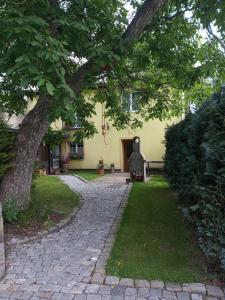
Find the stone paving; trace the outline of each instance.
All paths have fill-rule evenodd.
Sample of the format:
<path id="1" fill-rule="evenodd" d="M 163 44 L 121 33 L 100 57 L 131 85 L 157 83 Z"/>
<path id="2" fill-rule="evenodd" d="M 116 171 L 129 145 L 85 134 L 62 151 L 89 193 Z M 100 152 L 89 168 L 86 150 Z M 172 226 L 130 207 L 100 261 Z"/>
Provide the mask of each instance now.
<path id="1" fill-rule="evenodd" d="M 223 290 L 219 288 L 200 284 L 185 285 L 166 284 L 160 281 L 135 280 L 110 276 L 104 277 L 104 281 L 100 283 L 93 283 L 93 278 L 105 249 L 109 252 L 110 248 L 107 242 L 111 238 L 109 234 L 121 215 L 124 200 L 127 195 L 128 187 L 125 183 L 126 174 L 112 174 L 88 183 L 83 182 L 74 176 L 65 175 L 60 178 L 74 190 L 80 193 L 83 199 L 83 204 L 76 216 L 67 227 L 32 242 L 11 246 L 7 253 L 7 269 L 5 278 L 0 283 L 0 300 L 12 299 L 35 300 L 41 299 L 66 300 L 155 300 L 167 299 L 172 300 L 200 300 L 204 298 L 210 300 L 225 299 Z"/>

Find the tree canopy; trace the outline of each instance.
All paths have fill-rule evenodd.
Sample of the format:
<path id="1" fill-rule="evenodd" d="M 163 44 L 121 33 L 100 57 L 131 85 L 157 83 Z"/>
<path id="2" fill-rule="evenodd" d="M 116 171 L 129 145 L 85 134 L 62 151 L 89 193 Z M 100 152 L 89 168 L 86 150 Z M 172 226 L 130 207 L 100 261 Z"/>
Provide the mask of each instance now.
<path id="1" fill-rule="evenodd" d="M 86 136 L 95 133 L 94 125 L 88 122 L 88 118 L 95 113 L 95 102 L 106 102 L 106 115 L 113 120 L 115 126 L 120 128 L 126 125 L 139 126 L 141 120 L 156 117 L 163 118 L 180 113 L 190 101 L 198 103 L 225 81 L 224 39 L 225 35 L 225 1 L 193 0 L 185 0 L 157 1 L 164 4 L 149 25 L 144 23 L 145 29 L 138 39 L 134 39 L 138 34 L 140 24 L 134 19 L 129 27 L 128 12 L 124 4 L 128 2 L 135 11 L 143 5 L 148 5 L 155 1 L 94 0 L 24 0 L 22 3 L 16 0 L 0 1 L 0 101 L 0 110 L 9 113 L 24 113 L 29 99 L 35 96 L 44 95 L 54 99 L 49 115 L 51 122 L 59 117 L 72 123 L 76 114 L 82 120 Z M 121 94 L 133 91 L 140 92 L 139 111 L 135 118 L 127 112 L 121 111 Z M 95 98 L 87 100 L 82 92 L 90 88 L 96 88 Z M 200 35 L 203 29 L 209 34 L 207 40 Z"/>

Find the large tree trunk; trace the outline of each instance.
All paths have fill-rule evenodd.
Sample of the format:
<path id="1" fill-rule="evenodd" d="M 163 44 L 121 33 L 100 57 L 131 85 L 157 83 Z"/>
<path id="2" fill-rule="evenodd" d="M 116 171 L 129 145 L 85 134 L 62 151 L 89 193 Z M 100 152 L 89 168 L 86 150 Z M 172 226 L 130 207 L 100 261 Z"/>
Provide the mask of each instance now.
<path id="1" fill-rule="evenodd" d="M 0 186 L 0 201 L 3 202 L 9 200 L 14 200 L 18 208 L 22 209 L 26 208 L 29 202 L 30 198 L 30 192 L 32 177 L 34 163 L 37 155 L 37 151 L 42 140 L 49 126 L 48 116 L 48 112 L 51 104 L 51 99 L 46 97 L 40 97 L 37 103 L 33 109 L 26 116 L 23 121 L 17 134 L 14 147 L 15 151 L 14 157 L 12 161 L 12 166 L 3 179 Z"/>

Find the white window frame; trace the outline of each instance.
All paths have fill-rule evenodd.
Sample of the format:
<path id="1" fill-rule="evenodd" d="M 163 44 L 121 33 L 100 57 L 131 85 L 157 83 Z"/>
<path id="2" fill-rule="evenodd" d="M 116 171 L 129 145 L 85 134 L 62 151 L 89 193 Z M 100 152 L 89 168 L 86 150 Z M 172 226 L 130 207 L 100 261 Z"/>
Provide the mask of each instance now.
<path id="1" fill-rule="evenodd" d="M 81 143 L 77 142 L 70 142 L 70 154 L 73 155 L 77 155 L 75 154 L 79 155 L 79 146 L 77 145 L 81 144 Z M 84 158 L 84 142 L 82 141 L 82 154 L 82 158 L 79 158 L 79 160 L 83 160 Z M 72 153 L 71 149 L 72 147 L 74 147 L 72 148 L 76 151 L 75 152 L 73 151 Z M 71 147 L 72 143 L 74 145 Z"/>

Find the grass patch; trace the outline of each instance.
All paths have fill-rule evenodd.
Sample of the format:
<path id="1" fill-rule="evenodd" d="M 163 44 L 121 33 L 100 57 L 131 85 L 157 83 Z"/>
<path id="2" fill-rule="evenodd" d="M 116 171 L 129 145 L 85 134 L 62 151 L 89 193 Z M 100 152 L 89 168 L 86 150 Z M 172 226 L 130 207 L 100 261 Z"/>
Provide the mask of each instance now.
<path id="1" fill-rule="evenodd" d="M 154 280 L 155 279 L 172 282 L 189 282 L 202 281 L 204 278 L 204 258 L 193 237 L 192 231 L 184 221 L 178 207 L 177 199 L 170 191 L 166 179 L 160 176 L 156 176 L 146 183 L 135 183 L 130 194 L 128 205 L 125 210 L 122 220 L 106 269 L 107 274 L 124 277 Z"/>
<path id="2" fill-rule="evenodd" d="M 19 213 L 14 223 L 9 225 L 9 231 L 17 231 L 19 235 L 21 230 L 26 232 L 28 235 L 33 233 L 33 231 L 38 230 L 44 227 L 48 227 L 54 223 L 56 223 L 67 216 L 74 208 L 79 202 L 79 196 L 75 193 L 57 177 L 49 176 L 42 176 L 34 179 L 29 208 Z"/>
<path id="3" fill-rule="evenodd" d="M 95 179 L 96 179 L 101 176 L 97 173 L 97 170 L 78 170 L 76 171 L 71 172 L 75 175 L 77 175 L 89 181 Z"/>

